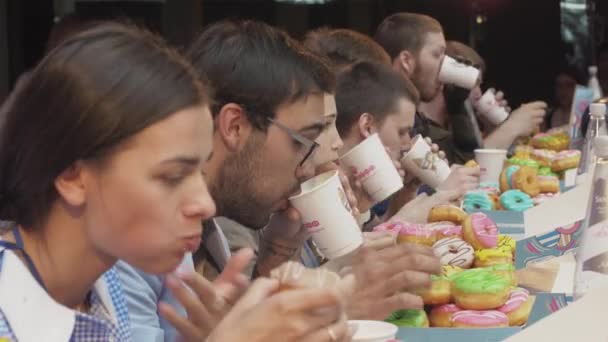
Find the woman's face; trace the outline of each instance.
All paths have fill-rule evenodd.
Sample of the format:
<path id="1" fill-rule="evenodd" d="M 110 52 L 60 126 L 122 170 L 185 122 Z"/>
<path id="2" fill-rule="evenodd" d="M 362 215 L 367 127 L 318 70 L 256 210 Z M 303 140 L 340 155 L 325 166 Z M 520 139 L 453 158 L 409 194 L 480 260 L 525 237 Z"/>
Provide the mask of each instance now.
<path id="1" fill-rule="evenodd" d="M 215 215 L 215 204 L 208 191 L 202 171 L 202 166 L 212 152 L 213 125 L 208 107 L 192 107 L 175 113 L 167 118 L 148 127 L 128 140 L 102 162 L 85 162 L 83 179 L 86 201 L 83 209 L 88 237 L 97 252 L 106 257 L 121 259 L 149 273 L 162 273 L 174 270 L 187 252 L 196 250 L 199 246 L 202 231 L 201 222 Z"/>

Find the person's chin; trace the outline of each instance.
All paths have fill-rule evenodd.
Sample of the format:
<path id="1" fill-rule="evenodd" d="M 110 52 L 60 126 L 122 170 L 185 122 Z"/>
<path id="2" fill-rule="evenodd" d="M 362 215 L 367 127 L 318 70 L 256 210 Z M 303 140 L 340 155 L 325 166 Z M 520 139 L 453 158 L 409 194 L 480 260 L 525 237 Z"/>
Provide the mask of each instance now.
<path id="1" fill-rule="evenodd" d="M 433 98 L 439 94 L 441 92 L 443 84 L 442 83 L 438 83 L 433 90 L 434 94 Z"/>
<path id="2" fill-rule="evenodd" d="M 255 231 L 263 229 L 267 225 L 270 220 L 271 215 L 276 211 L 268 210 L 257 210 L 254 215 L 249 215 L 240 217 L 239 219 L 235 219 L 235 221 L 244 226 L 250 229 Z"/>
<path id="3" fill-rule="evenodd" d="M 429 102 L 433 100 L 437 95 L 439 92 L 438 88 L 433 88 L 435 89 L 428 89 L 420 94 L 421 96 L 421 100 L 424 102 Z"/>
<path id="4" fill-rule="evenodd" d="M 289 202 L 287 198 L 285 198 L 279 202 L 274 206 L 273 207 L 271 211 L 274 213 L 280 211 L 286 210 L 289 206 Z"/>
<path id="5" fill-rule="evenodd" d="M 133 263 L 134 266 L 149 274 L 154 274 L 159 275 L 169 273 L 175 271 L 182 262 L 185 256 L 186 251 L 182 250 L 177 250 L 172 253 L 167 253 L 163 257 L 141 263 L 142 264 Z"/>
<path id="6" fill-rule="evenodd" d="M 262 229 L 267 226 L 270 220 L 270 215 L 266 216 L 268 217 L 261 218 L 250 222 L 245 226 L 252 230 L 257 231 Z"/>

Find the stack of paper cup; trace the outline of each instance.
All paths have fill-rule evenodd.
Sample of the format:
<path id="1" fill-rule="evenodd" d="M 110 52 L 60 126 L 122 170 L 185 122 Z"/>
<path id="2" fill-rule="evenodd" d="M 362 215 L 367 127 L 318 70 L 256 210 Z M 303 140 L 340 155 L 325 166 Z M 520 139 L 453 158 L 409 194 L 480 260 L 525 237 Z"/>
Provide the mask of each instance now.
<path id="1" fill-rule="evenodd" d="M 508 117 L 508 113 L 505 108 L 499 105 L 495 98 L 495 94 L 492 89 L 488 89 L 484 94 L 479 100 L 477 104 L 477 107 L 482 115 L 488 119 L 492 124 L 497 125 L 503 122 Z"/>
<path id="2" fill-rule="evenodd" d="M 403 182 L 393 162 L 377 134 L 373 134 L 341 157 L 340 160 L 341 164 L 349 168 L 356 180 L 360 181 L 364 189 L 376 204 L 382 201 L 403 187 Z"/>
<path id="3" fill-rule="evenodd" d="M 439 158 L 436 153 L 432 152 L 431 147 L 421 135 L 417 135 L 413 140 L 412 148 L 406 153 L 404 155 L 401 161 L 403 166 L 406 171 L 416 176 L 419 180 L 433 188 L 437 188 L 441 183 L 447 179 L 451 172 L 451 170 L 448 164 L 445 160 Z"/>
<path id="4" fill-rule="evenodd" d="M 439 73 L 439 80 L 444 83 L 448 84 L 452 84 L 466 89 L 470 89 L 474 88 L 479 78 L 479 71 L 477 68 L 459 62 L 453 58 L 446 55 L 443 60 Z"/>
<path id="5" fill-rule="evenodd" d="M 301 184 L 301 193 L 288 199 L 299 212 L 304 226 L 312 235 L 313 240 L 323 255 L 329 259 L 333 259 L 348 254 L 360 246 L 363 241 L 362 233 L 354 217 L 347 198 L 339 178 L 337 171 L 329 171 L 313 178 Z"/>
<path id="6" fill-rule="evenodd" d="M 501 173 L 503 169 L 506 158 L 507 151 L 500 149 L 477 149 L 474 151 L 475 155 L 475 159 L 478 164 L 480 168 L 480 182 L 486 182 L 499 183 Z"/>
<path id="7" fill-rule="evenodd" d="M 349 326 L 355 328 L 355 334 L 352 339 L 353 342 L 386 342 L 395 339 L 399 328 L 395 325 L 387 322 L 367 320 L 349 320 L 348 322 Z"/>

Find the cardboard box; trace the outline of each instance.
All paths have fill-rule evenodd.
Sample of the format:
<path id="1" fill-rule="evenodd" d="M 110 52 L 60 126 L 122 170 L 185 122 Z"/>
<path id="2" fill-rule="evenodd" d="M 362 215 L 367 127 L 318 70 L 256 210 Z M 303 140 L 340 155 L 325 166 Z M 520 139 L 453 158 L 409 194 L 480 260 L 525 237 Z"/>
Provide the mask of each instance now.
<path id="1" fill-rule="evenodd" d="M 523 328 L 519 327 L 480 329 L 439 328 L 400 328 L 398 333 L 397 338 L 405 342 L 477 342 L 502 341 L 510 336 L 516 334 L 544 318 L 563 308 L 567 305 L 565 294 L 544 293 L 546 294 L 536 294 L 536 300 L 527 325 Z"/>
<path id="2" fill-rule="evenodd" d="M 506 340 L 508 342 L 518 342 L 541 341 L 562 342 L 582 341 L 587 342 L 604 341 L 608 341 L 608 329 L 606 329 L 606 315 L 608 304 L 608 286 L 591 290 L 582 298 L 577 301 L 570 304 L 562 310 L 545 318 L 526 329 L 524 329 Z"/>
<path id="3" fill-rule="evenodd" d="M 567 253 L 565 255 L 528 265 L 524 268 L 516 271 L 516 274 L 519 286 L 526 288 L 532 293 L 565 293 L 568 300 L 573 291 L 576 262 L 573 253 Z"/>
<path id="4" fill-rule="evenodd" d="M 517 241 L 516 269 L 520 269 L 528 265 L 556 257 L 562 256 L 575 251 L 581 238 L 583 222 L 586 215 L 588 198 L 591 190 L 591 182 L 587 181 L 573 189 L 536 207 L 524 212 L 525 238 Z"/>
<path id="5" fill-rule="evenodd" d="M 501 234 L 509 235 L 516 239 L 520 239 L 526 237 L 524 214 L 523 212 L 508 211 L 480 211 L 482 212 L 495 222 L 499 229 Z"/>
<path id="6" fill-rule="evenodd" d="M 405 342 L 494 342 L 503 341 L 507 338 L 516 334 L 521 331 L 521 328 L 509 327 L 507 328 L 479 329 L 434 328 L 400 328 L 397 335 L 398 340 Z"/>
<path id="7" fill-rule="evenodd" d="M 540 262 L 574 252 L 581 237 L 583 220 L 585 216 L 591 182 L 588 181 L 558 196 L 524 212 L 500 211 L 482 211 L 496 223 L 501 233 L 512 236 L 517 242 L 517 250 L 515 264 L 516 269 L 521 269 L 531 264 Z"/>
<path id="8" fill-rule="evenodd" d="M 531 226 L 530 222 L 539 221 L 532 217 L 527 223 L 525 213 L 506 211 L 482 211 L 496 223 L 501 233 L 513 237 L 516 241 L 516 252 L 515 265 L 516 269 L 521 269 L 531 264 L 574 252 L 578 245 L 582 231 L 582 219 L 562 226 L 554 227 L 549 222 L 540 226 Z M 540 215 L 548 215 L 543 213 Z"/>
<path id="9" fill-rule="evenodd" d="M 524 212 L 525 229 L 527 237 L 542 235 L 560 227 L 570 225 L 582 220 L 586 214 L 587 204 L 591 188 L 591 181 L 586 181 L 573 189 Z"/>
<path id="10" fill-rule="evenodd" d="M 521 269 L 531 264 L 538 263 L 553 258 L 562 256 L 569 253 L 574 253 L 579 244 L 582 232 L 582 220 L 569 225 L 552 230 L 545 234 L 530 237 L 516 241 L 516 249 L 517 253 L 515 263 L 516 269 Z"/>
<path id="11" fill-rule="evenodd" d="M 577 171 L 578 170 L 574 170 L 572 171 L 567 171 L 564 175 L 564 179 L 560 180 L 560 193 L 564 193 L 569 191 L 576 187 Z"/>

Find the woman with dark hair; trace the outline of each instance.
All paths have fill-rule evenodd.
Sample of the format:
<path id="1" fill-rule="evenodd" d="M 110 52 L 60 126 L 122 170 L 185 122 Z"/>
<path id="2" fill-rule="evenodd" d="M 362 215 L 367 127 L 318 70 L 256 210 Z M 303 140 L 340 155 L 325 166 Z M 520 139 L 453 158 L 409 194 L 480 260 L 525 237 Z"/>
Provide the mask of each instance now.
<path id="1" fill-rule="evenodd" d="M 0 239 L 0 336 L 19 341 L 119 341 L 130 340 L 130 326 L 118 279 L 112 269 L 115 262 L 121 259 L 154 273 L 168 272 L 175 269 L 187 251 L 195 249 L 201 236 L 200 221 L 214 214 L 215 207 L 201 175 L 202 165 L 211 152 L 212 123 L 208 107 L 209 99 L 206 87 L 183 58 L 151 33 L 119 24 L 104 24 L 65 40 L 44 58 L 18 92 L 6 115 L 0 134 L 0 217 L 12 222 Z"/>

